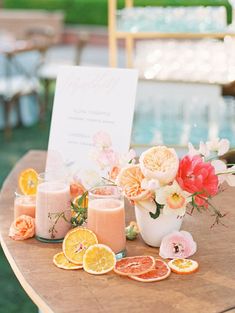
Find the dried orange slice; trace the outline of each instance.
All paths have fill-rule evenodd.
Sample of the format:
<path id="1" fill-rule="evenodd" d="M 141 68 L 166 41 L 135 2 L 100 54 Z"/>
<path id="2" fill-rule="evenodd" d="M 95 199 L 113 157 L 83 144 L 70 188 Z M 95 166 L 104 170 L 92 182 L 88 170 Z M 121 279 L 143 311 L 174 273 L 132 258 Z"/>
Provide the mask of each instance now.
<path id="1" fill-rule="evenodd" d="M 69 261 L 75 264 L 78 264 L 82 265 L 83 263 L 83 257 L 87 249 L 91 246 L 98 243 L 98 241 L 96 235 L 91 231 L 85 228 L 80 228 L 78 227 L 68 232 L 63 241 L 63 246 L 62 244 L 64 254 Z"/>
<path id="2" fill-rule="evenodd" d="M 36 194 L 38 182 L 38 174 L 34 169 L 30 168 L 27 169 L 20 173 L 18 181 L 18 184 L 21 192 L 25 195 L 32 195 Z"/>
<path id="3" fill-rule="evenodd" d="M 83 258 L 83 267 L 86 272 L 97 275 L 104 274 L 110 271 L 114 268 L 116 261 L 115 255 L 113 251 L 107 246 L 103 244 L 96 244 L 94 245 L 89 247 L 86 251 Z"/>
<path id="4" fill-rule="evenodd" d="M 53 258 L 53 262 L 57 267 L 68 270 L 82 269 L 83 267 L 82 265 L 78 265 L 70 262 L 65 256 L 63 252 L 59 252 L 61 253 L 57 253 Z"/>
<path id="5" fill-rule="evenodd" d="M 153 269 L 155 265 L 155 261 L 153 257 L 151 256 L 136 256 L 132 257 L 127 257 L 120 260 L 116 262 L 116 264 L 114 270 L 117 274 L 125 276 L 129 276 L 145 274 L 146 273 Z"/>
<path id="6" fill-rule="evenodd" d="M 171 271 L 168 265 L 163 261 L 159 259 L 156 259 L 155 262 L 155 268 L 144 274 L 140 275 L 132 276 L 128 276 L 132 279 L 143 282 L 154 282 L 166 279 L 169 275 L 170 275 Z"/>
<path id="7" fill-rule="evenodd" d="M 193 273 L 198 270 L 199 265 L 196 261 L 189 259 L 174 259 L 170 261 L 169 260 L 168 264 L 172 271 L 178 274 L 189 274 Z"/>

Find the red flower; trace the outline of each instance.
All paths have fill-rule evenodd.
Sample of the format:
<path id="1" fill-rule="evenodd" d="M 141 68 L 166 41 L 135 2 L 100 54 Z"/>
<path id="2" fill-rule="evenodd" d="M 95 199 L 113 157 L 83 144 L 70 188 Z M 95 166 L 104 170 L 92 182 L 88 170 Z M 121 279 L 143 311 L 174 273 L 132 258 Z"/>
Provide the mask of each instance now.
<path id="1" fill-rule="evenodd" d="M 189 193 L 193 193 L 200 192 L 200 194 L 195 197 L 195 201 L 197 205 L 202 206 L 208 206 L 205 200 L 210 196 L 217 194 L 218 190 L 218 178 L 215 174 L 215 170 L 213 166 L 208 162 L 204 162 L 202 158 L 197 155 L 192 157 L 187 155 L 180 162 L 180 163 L 176 179 L 181 188 Z"/>

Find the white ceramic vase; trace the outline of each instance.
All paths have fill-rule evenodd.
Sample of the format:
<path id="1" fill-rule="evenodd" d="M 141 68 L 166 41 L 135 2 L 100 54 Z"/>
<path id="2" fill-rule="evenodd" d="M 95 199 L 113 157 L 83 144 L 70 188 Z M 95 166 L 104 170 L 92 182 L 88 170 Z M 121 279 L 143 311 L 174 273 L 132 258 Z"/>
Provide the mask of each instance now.
<path id="1" fill-rule="evenodd" d="M 177 215 L 164 215 L 161 213 L 158 218 L 154 219 L 151 217 L 148 210 L 135 204 L 135 210 L 136 220 L 140 230 L 140 233 L 145 243 L 151 246 L 156 247 L 160 247 L 161 241 L 164 236 L 174 231 L 179 231 L 183 220 L 183 218 L 177 218 Z"/>

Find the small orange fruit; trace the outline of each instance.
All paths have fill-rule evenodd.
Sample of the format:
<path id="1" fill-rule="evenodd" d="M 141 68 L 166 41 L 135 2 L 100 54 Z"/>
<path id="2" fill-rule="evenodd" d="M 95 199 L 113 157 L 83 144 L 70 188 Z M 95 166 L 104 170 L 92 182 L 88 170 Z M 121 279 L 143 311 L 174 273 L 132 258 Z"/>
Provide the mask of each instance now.
<path id="1" fill-rule="evenodd" d="M 190 259 L 174 259 L 170 261 L 169 260 L 168 264 L 172 271 L 178 274 L 189 274 L 193 273 L 197 270 L 199 266 L 198 262 L 195 261 Z"/>
<path id="2" fill-rule="evenodd" d="M 87 249 L 91 246 L 98 243 L 98 241 L 96 235 L 91 231 L 85 228 L 78 227 L 68 232 L 63 241 L 63 246 L 62 244 L 64 254 L 69 261 L 75 264 L 78 264 L 82 265 L 83 263 L 83 257 Z"/>
<path id="3" fill-rule="evenodd" d="M 38 182 L 38 174 L 34 169 L 30 168 L 27 169 L 20 173 L 18 181 L 18 184 L 21 192 L 25 195 L 32 195 L 36 194 Z"/>
<path id="4" fill-rule="evenodd" d="M 57 267 L 68 270 L 82 269 L 83 267 L 82 265 L 78 265 L 70 262 L 65 256 L 63 252 L 59 252 L 61 253 L 57 253 L 53 258 L 53 262 Z"/>
<path id="5" fill-rule="evenodd" d="M 97 275 L 104 274 L 111 271 L 114 268 L 116 261 L 115 255 L 113 251 L 107 246 L 103 244 L 96 244 L 94 245 L 89 247 L 86 251 L 83 258 L 83 267 L 86 272 Z"/>

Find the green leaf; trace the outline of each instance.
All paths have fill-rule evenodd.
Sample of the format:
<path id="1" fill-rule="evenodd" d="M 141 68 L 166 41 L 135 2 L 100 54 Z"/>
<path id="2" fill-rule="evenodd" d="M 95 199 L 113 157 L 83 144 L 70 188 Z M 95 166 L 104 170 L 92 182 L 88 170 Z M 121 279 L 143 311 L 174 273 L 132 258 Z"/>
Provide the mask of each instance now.
<path id="1" fill-rule="evenodd" d="M 158 218 L 160 214 L 160 210 L 165 206 L 158 203 L 155 201 L 156 207 L 156 212 L 155 213 L 149 212 L 150 217 L 154 219 Z"/>
<path id="2" fill-rule="evenodd" d="M 77 205 L 80 206 L 81 206 L 84 200 L 88 194 L 87 190 L 86 193 L 85 191 L 79 199 L 78 198 Z"/>

